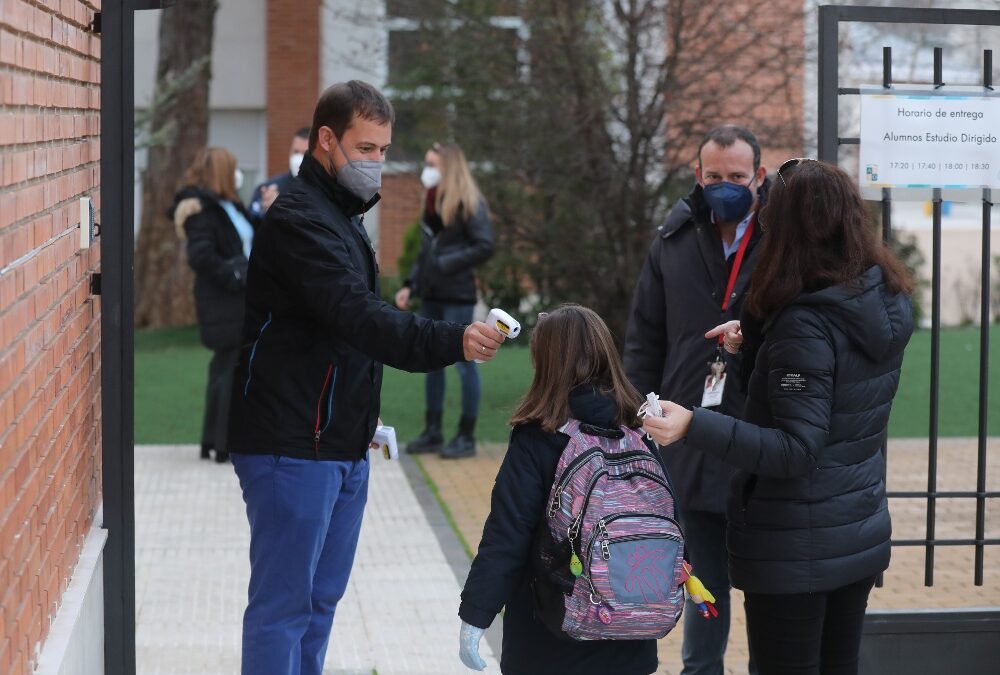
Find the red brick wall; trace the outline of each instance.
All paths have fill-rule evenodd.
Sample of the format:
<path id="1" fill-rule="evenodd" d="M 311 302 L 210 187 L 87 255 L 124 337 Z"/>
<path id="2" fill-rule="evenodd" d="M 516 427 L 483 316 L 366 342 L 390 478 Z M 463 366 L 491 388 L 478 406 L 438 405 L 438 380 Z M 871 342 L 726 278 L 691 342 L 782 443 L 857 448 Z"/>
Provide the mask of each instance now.
<path id="1" fill-rule="evenodd" d="M 99 249 L 78 250 L 79 195 L 89 195 L 99 207 L 99 39 L 85 31 L 100 0 L 0 0 L 0 547 L 0 674 L 27 675 L 57 610 L 100 498 L 100 304 L 89 292 L 89 275 L 99 266 Z"/>
<path id="2" fill-rule="evenodd" d="M 397 261 L 403 250 L 403 239 L 406 228 L 419 218 L 424 191 L 418 176 L 410 173 L 392 175 L 383 175 L 382 201 L 380 201 L 378 247 L 379 266 L 383 275 L 395 275 L 400 272 L 405 275 L 410 270 L 397 270 Z"/>
<path id="3" fill-rule="evenodd" d="M 765 6 L 745 0 L 705 0 L 704 2 L 671 4 L 669 11 L 682 16 L 670 16 L 670 22 L 683 26 L 679 42 L 690 47 L 675 55 L 674 69 L 685 84 L 679 91 L 668 90 L 667 97 L 674 98 L 672 111 L 667 120 L 667 134 L 670 146 L 682 150 L 671 154 L 683 164 L 694 163 L 703 134 L 716 125 L 734 123 L 747 127 L 757 136 L 762 148 L 762 163 L 771 175 L 784 159 L 802 156 L 804 109 L 804 10 L 802 0 L 774 0 Z"/>
<path id="4" fill-rule="evenodd" d="M 288 171 L 288 152 L 293 136 L 298 129 L 310 125 L 315 104 L 322 87 L 320 70 L 322 51 L 320 43 L 320 14 L 321 0 L 267 0 L 266 15 L 267 49 L 267 167 L 269 176 Z"/>

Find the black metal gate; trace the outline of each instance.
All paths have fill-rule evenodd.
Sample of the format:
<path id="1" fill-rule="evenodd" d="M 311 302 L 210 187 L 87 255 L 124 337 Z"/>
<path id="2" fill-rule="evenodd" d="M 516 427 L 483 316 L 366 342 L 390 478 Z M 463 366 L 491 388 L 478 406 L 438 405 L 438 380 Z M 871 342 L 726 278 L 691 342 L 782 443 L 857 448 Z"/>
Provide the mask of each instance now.
<path id="1" fill-rule="evenodd" d="M 892 546 L 925 548 L 924 585 L 934 585 L 935 548 L 945 546 L 973 546 L 975 554 L 972 576 L 975 586 L 983 586 L 984 547 L 1000 545 L 1000 539 L 985 537 L 986 500 L 1000 496 L 1000 492 L 986 490 L 988 376 L 990 333 L 990 232 L 993 201 L 990 189 L 982 190 L 982 281 L 979 365 L 977 476 L 975 491 L 941 491 L 937 490 L 940 380 L 942 189 L 932 189 L 932 216 L 930 403 L 929 409 L 927 489 L 919 491 L 889 491 L 889 499 L 926 499 L 925 537 L 914 539 L 893 539 Z M 864 673 L 995 673 L 1000 659 L 1000 607 L 950 610 L 868 611 L 862 657 Z M 843 22 L 984 26 L 1000 26 L 1000 11 L 838 6 L 819 7 L 819 76 L 818 159 L 838 164 L 840 145 L 859 145 L 860 139 L 839 136 L 839 97 L 861 95 L 861 89 L 839 86 L 839 25 Z M 937 499 L 975 499 L 975 538 L 938 538 L 935 532 Z M 882 188 L 881 203 L 883 235 L 887 241 L 891 234 L 892 188 Z M 993 93 L 992 68 L 992 49 L 983 52 L 983 92 L 988 95 Z M 883 47 L 882 88 L 893 89 L 891 47 Z M 943 49 L 934 48 L 933 87 L 943 87 Z"/>
<path id="2" fill-rule="evenodd" d="M 135 581 L 133 364 L 134 350 L 134 238 L 133 234 L 134 202 L 134 11 L 173 5 L 176 0 L 125 0 L 104 3 L 91 28 L 101 35 L 101 218 L 102 226 L 101 247 L 102 298 L 101 305 L 101 370 L 103 527 L 109 532 L 103 555 L 104 607 L 104 658 L 106 675 L 134 675 L 136 671 L 135 627 Z"/>

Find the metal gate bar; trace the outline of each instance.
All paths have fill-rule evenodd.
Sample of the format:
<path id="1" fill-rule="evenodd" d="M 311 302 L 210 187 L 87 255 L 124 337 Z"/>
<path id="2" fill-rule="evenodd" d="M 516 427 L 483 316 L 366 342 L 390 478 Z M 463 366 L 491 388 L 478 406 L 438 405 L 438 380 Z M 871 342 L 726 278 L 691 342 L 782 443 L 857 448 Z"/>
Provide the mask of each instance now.
<path id="1" fill-rule="evenodd" d="M 986 471 L 988 428 L 990 316 L 990 235 L 992 200 L 992 191 L 984 188 L 982 196 L 982 284 L 979 368 L 977 474 L 975 491 L 958 490 L 938 491 L 937 486 L 940 393 L 942 189 L 932 191 L 932 239 L 930 395 L 928 429 L 927 489 L 923 491 L 896 491 L 887 493 L 888 498 L 925 499 L 927 507 L 924 539 L 899 539 L 891 541 L 893 546 L 919 546 L 925 549 L 925 585 L 933 586 L 935 549 L 941 546 L 971 546 L 975 548 L 973 580 L 977 586 L 983 585 L 984 547 L 1000 545 L 1000 538 L 985 539 L 985 499 L 1000 497 L 1000 491 L 986 490 Z M 839 88 L 839 22 L 1000 26 L 1000 12 L 985 10 L 918 9 L 898 7 L 860 7 L 827 5 L 819 8 L 819 77 L 818 158 L 838 165 L 838 150 L 841 145 L 855 145 L 861 143 L 858 137 L 839 137 L 839 96 L 861 94 L 860 88 Z M 975 538 L 941 539 L 936 538 L 936 513 L 937 499 L 976 499 Z M 891 209 L 892 192 L 884 187 L 881 194 L 882 236 L 888 243 L 892 233 Z M 883 89 L 892 89 L 892 48 L 883 47 Z M 983 56 L 983 91 L 992 93 L 992 50 L 985 50 Z M 934 48 L 934 88 L 943 86 L 943 49 Z"/>

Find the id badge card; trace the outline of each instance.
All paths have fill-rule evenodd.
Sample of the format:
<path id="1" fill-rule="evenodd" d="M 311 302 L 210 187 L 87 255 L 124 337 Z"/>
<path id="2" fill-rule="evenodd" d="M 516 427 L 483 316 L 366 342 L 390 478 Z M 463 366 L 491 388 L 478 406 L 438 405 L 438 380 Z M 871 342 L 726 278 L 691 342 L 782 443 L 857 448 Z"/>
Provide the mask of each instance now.
<path id="1" fill-rule="evenodd" d="M 701 407 L 707 408 L 720 406 L 722 402 L 726 381 L 725 363 L 719 358 L 710 365 L 710 374 L 705 378 Z"/>

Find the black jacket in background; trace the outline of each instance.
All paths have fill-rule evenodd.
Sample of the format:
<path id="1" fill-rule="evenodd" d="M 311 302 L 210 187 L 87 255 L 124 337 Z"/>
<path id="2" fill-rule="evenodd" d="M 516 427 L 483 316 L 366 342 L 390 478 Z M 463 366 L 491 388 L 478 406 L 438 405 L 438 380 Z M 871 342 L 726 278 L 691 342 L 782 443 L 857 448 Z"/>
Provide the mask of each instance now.
<path id="1" fill-rule="evenodd" d="M 475 213 L 449 226 L 432 227 L 429 216 L 425 213 L 421 222 L 421 244 L 418 256 L 403 286 L 409 286 L 414 294 L 426 300 L 463 304 L 473 304 L 478 300 L 474 270 L 493 255 L 494 249 L 493 233 L 487 203 L 482 199 Z"/>
<path id="2" fill-rule="evenodd" d="M 295 178 L 291 173 L 286 171 L 271 177 L 256 186 L 253 192 L 249 205 L 249 209 L 256 217 L 261 218 L 265 215 L 262 203 L 262 197 L 264 188 L 273 184 L 277 187 L 279 194 L 287 188 L 291 181 Z"/>
<path id="3" fill-rule="evenodd" d="M 292 181 L 269 209 L 258 232 L 248 272 L 244 342 L 235 378 L 229 430 L 231 451 L 330 460 L 354 460 L 364 457 L 379 415 L 383 363 L 409 371 L 435 370 L 463 359 L 463 325 L 431 321 L 397 309 L 379 299 L 378 270 L 371 243 L 358 216 L 373 205 L 377 198 L 366 204 L 337 184 L 314 158 L 306 154 L 297 180 Z"/>
<path id="4" fill-rule="evenodd" d="M 497 475 L 491 499 L 491 510 L 484 527 L 482 538 L 463 591 L 459 614 L 464 622 L 486 629 L 504 606 L 501 670 L 504 674 L 529 675 L 554 675 L 564 673 L 572 675 L 645 675 L 656 671 L 656 640 L 616 641 L 574 641 L 556 637 L 535 615 L 530 583 L 532 579 L 532 549 L 537 528 L 544 527 L 545 506 L 555 475 L 559 458 L 570 438 L 564 434 L 544 432 L 536 423 L 513 428 L 507 453 Z M 572 415 L 581 421 L 605 428 L 614 428 L 615 409 L 613 400 L 587 387 L 577 387 L 570 399 Z"/>
<path id="5" fill-rule="evenodd" d="M 188 186 L 180 190 L 167 213 L 185 239 L 188 262 L 195 272 L 194 295 L 199 331 L 202 343 L 210 349 L 234 349 L 240 345 L 244 316 L 244 296 L 248 263 L 239 234 L 216 195 L 200 187 Z M 259 221 L 249 214 L 240 202 L 234 202 L 234 206 L 244 215 L 252 227 Z"/>
<path id="6" fill-rule="evenodd" d="M 714 456 L 741 469 L 729 499 L 727 542 L 733 586 L 747 591 L 776 594 L 826 592 L 875 575 L 888 568 L 891 526 L 886 497 L 884 463 L 880 450 L 886 436 L 892 400 L 897 390 L 904 349 L 914 328 L 910 297 L 888 293 L 880 267 L 872 267 L 853 283 L 801 295 L 764 327 L 763 339 L 750 380 L 745 422 L 696 407 L 686 442 L 693 449 Z"/>
<path id="7" fill-rule="evenodd" d="M 661 398 L 689 407 L 701 404 L 705 379 L 718 352 L 717 343 L 706 339 L 703 333 L 719 324 L 740 317 L 751 274 L 756 262 L 761 228 L 756 223 L 727 311 L 722 311 L 721 306 L 735 253 L 726 261 L 719 232 L 711 220 L 711 212 L 704 200 L 701 186 L 696 185 L 690 194 L 675 205 L 653 241 L 634 292 L 624 352 L 624 367 L 629 379 L 643 396 L 654 391 Z M 733 469 L 714 457 L 678 445 L 663 452 L 682 509 L 723 513 Z M 728 377 L 720 412 L 738 416 L 743 412 L 745 396 L 739 377 Z M 728 375 L 740 371 L 740 358 L 725 354 Z M 769 184 L 766 180 L 758 194 L 758 211 L 765 199 Z"/>

